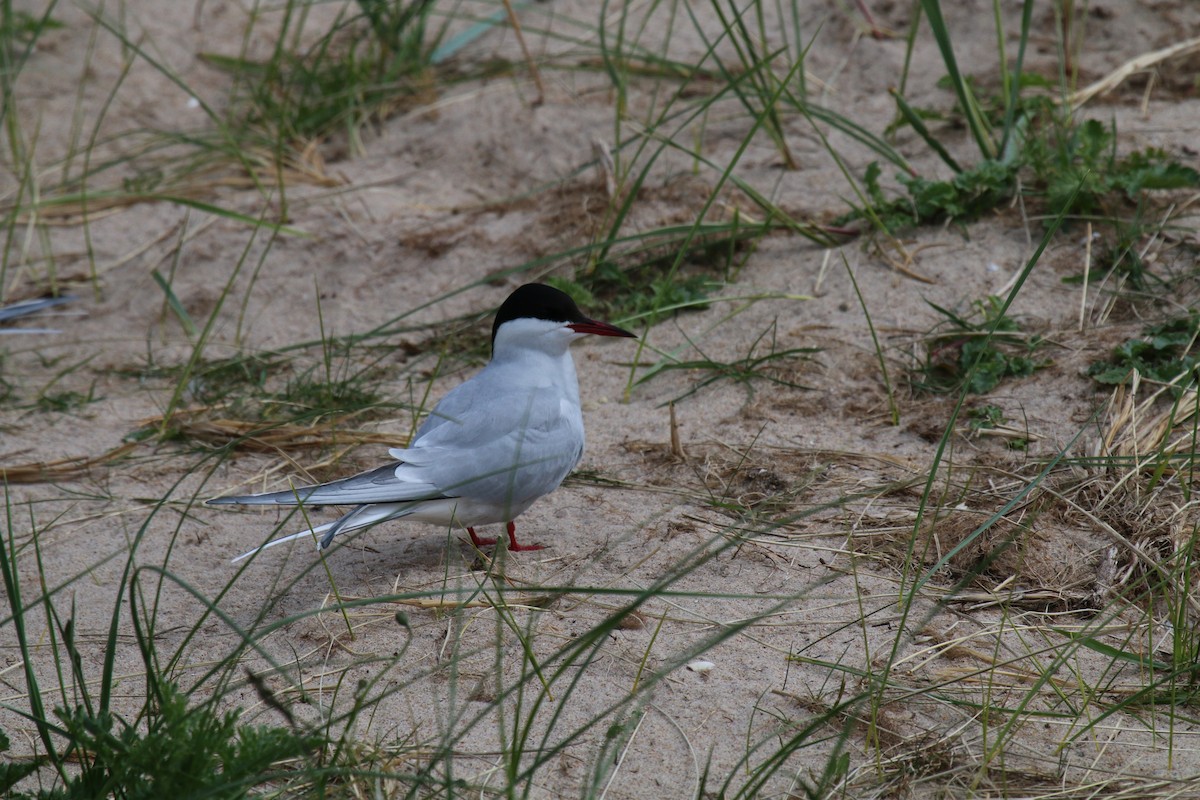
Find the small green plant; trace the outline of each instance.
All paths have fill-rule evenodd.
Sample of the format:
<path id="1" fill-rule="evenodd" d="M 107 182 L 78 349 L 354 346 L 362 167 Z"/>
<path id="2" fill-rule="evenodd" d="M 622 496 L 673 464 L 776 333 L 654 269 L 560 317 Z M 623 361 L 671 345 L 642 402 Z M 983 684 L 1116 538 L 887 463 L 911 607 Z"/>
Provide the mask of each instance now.
<path id="1" fill-rule="evenodd" d="M 1191 188 L 1200 185 L 1200 173 L 1173 160 L 1166 151 L 1156 148 L 1147 148 L 1118 158 L 1115 122 L 1107 126 L 1094 118 L 1077 124 L 1060 110 L 1044 102 L 1037 126 L 1040 133 L 1027 139 L 1023 157 L 1036 177 L 1034 184 L 1052 213 L 1093 214 L 1104 212 L 1109 196 L 1118 195 L 1125 201 L 1137 202 L 1147 190 Z"/>
<path id="2" fill-rule="evenodd" d="M 1125 384 L 1131 380 L 1133 372 L 1137 371 L 1144 379 L 1162 383 L 1174 382 L 1182 375 L 1195 370 L 1200 360 L 1194 349 L 1200 327 L 1200 313 L 1193 312 L 1144 329 L 1144 337 L 1130 339 L 1114 348 L 1109 359 L 1093 363 L 1086 373 L 1099 383 L 1111 385 Z M 1180 392 L 1193 383 L 1194 379 L 1177 383 L 1173 390 Z"/>
<path id="3" fill-rule="evenodd" d="M 5 3 L 3 9 L 4 14 L 0 14 L 0 42 L 2 46 L 12 43 L 27 45 L 34 43 L 43 31 L 63 28 L 63 23 L 52 18 L 48 9 L 44 15 L 38 16 L 21 10 L 13 9 Z"/>
<path id="4" fill-rule="evenodd" d="M 872 206 L 871 213 L 859 208 L 839 218 L 836 223 L 841 224 L 856 219 L 875 217 L 887 232 L 895 232 L 910 227 L 947 221 L 967 222 L 994 208 L 1011 197 L 1015 187 L 1015 168 L 997 161 L 987 160 L 971 168 L 963 170 L 946 180 L 931 180 L 898 172 L 896 178 L 908 191 L 908 198 L 887 198 L 879 182 L 881 171 L 878 161 L 869 164 L 864 177 L 864 187 Z"/>
<path id="5" fill-rule="evenodd" d="M 1098 242 L 1090 271 L 1085 275 L 1081 273 L 1064 277 L 1063 282 L 1069 284 L 1087 283 L 1095 285 L 1114 277 L 1118 279 L 1118 286 L 1126 286 L 1135 291 L 1142 292 L 1154 287 L 1166 287 L 1167 281 L 1152 270 L 1150 260 L 1143 257 L 1147 241 L 1152 241 L 1161 230 L 1161 226 L 1155 226 L 1145 221 L 1144 214 L 1147 204 L 1140 199 L 1131 218 L 1127 220 L 1114 217 L 1110 220 L 1114 233 Z"/>
<path id="6" fill-rule="evenodd" d="M 361 413 L 384 403 L 380 385 L 385 377 L 376 365 L 352 367 L 347 354 L 339 357 L 336 364 L 317 364 L 298 370 L 293 362 L 276 353 L 237 356 L 210 361 L 204 360 L 190 369 L 185 365 L 125 370 L 126 375 L 139 379 L 188 380 L 184 398 L 190 403 L 217 409 L 223 417 L 267 423 L 287 423 L 316 420 Z"/>
<path id="7" fill-rule="evenodd" d="M 793 378 L 802 363 L 809 361 L 821 348 L 807 347 L 780 349 L 778 340 L 776 323 L 772 323 L 753 340 L 745 356 L 729 361 L 721 361 L 711 358 L 700 352 L 700 358 L 688 360 L 665 359 L 649 369 L 636 383 L 640 385 L 667 371 L 683 371 L 704 376 L 684 393 L 662 405 L 680 401 L 721 380 L 729 380 L 743 386 L 752 398 L 754 391 L 753 384 L 759 380 L 789 388 L 810 389 Z"/>
<path id="8" fill-rule="evenodd" d="M 192 372 L 189 383 L 189 394 L 195 401 L 208 405 L 214 405 L 225 402 L 244 403 L 256 394 L 264 392 L 267 379 L 271 372 L 286 368 L 284 362 L 269 355 L 249 355 L 202 362 Z M 181 367 L 159 371 L 164 377 L 177 378 L 182 371 Z"/>
<path id="9" fill-rule="evenodd" d="M 1024 451 L 1029 447 L 1029 439 L 1013 434 L 1013 429 L 1007 425 L 1008 420 L 1002 408 L 992 404 L 970 408 L 966 413 L 969 431 L 973 434 L 977 434 L 985 432 L 998 432 L 1003 434 L 1005 438 L 1005 445 L 1010 449 Z"/>
<path id="10" fill-rule="evenodd" d="M 428 41 L 429 20 L 435 0 L 390 1 L 386 0 L 358 0 L 359 13 L 344 15 L 310 47 L 301 51 L 298 40 L 307 12 L 290 3 L 277 39 L 277 45 L 269 60 L 260 62 L 241 57 L 206 56 L 211 63 L 234 74 L 241 81 L 234 113 L 242 116 L 233 124 L 263 131 L 269 140 L 282 145 L 302 147 L 310 141 L 322 139 L 339 130 L 347 133 L 353 151 L 360 127 L 373 119 L 387 116 L 431 91 L 433 85 L 427 73 L 432 68 L 431 56 L 440 34 Z"/>
<path id="11" fill-rule="evenodd" d="M 64 413 L 78 410 L 102 398 L 95 396 L 95 387 L 91 386 L 86 393 L 69 390 L 58 392 L 45 393 L 39 396 L 36 401 L 36 406 L 40 411 Z"/>
<path id="12" fill-rule="evenodd" d="M 313 367 L 289 379 L 283 389 L 268 396 L 261 405 L 260 414 L 263 419 L 315 419 L 358 412 L 380 405 L 383 401 L 377 385 L 382 376 L 372 374 L 370 370 L 351 372 L 347 370 L 335 375 L 328 375 L 318 367 Z"/>
<path id="13" fill-rule="evenodd" d="M 650 326 L 672 316 L 680 310 L 704 310 L 710 297 L 735 278 L 758 239 L 770 232 L 771 224 L 747 225 L 736 223 L 701 226 L 699 235 L 692 236 L 691 228 L 663 228 L 638 235 L 618 249 L 611 241 L 600 250 L 609 252 L 589 267 L 577 270 L 571 278 L 549 276 L 546 281 L 572 296 L 577 302 L 598 314 L 615 319 L 638 318 Z"/>
<path id="14" fill-rule="evenodd" d="M 942 118 L 942 114 L 914 108 L 903 96 L 907 75 L 902 75 L 900 88 L 891 91 L 898 110 L 897 121 L 887 128 L 890 132 L 903 123 L 912 129 L 952 172 L 952 178 L 933 180 L 921 176 L 905 164 L 908 174 L 901 173 L 897 178 L 907 191 L 910 198 L 888 199 L 879 184 L 880 169 L 877 163 L 869 164 L 859 196 L 869 207 L 854 208 L 843 220 L 867 219 L 887 234 L 904 227 L 947 220 L 970 220 L 1004 202 L 1016 192 L 1020 141 L 1027 123 L 1022 112 L 1022 64 L 1029 33 L 1033 6 L 1032 0 L 1025 0 L 1015 66 L 1010 70 L 997 16 L 1001 88 L 992 99 L 982 98 L 974 80 L 960 70 L 949 30 L 939 0 L 920 0 L 917 7 L 926 19 L 948 74 L 942 83 L 954 91 L 959 112 L 978 149 L 979 163 L 964 169 L 926 125 L 925 120 Z M 916 48 L 917 17 L 910 29 L 908 40 L 909 55 Z M 889 148 L 873 147 L 876 151 L 894 161 Z"/>
<path id="15" fill-rule="evenodd" d="M 1054 89 L 1047 79 L 1021 71 L 1029 36 L 1034 3 L 1024 1 L 1015 65 L 1010 70 L 998 13 L 996 19 L 1001 84 L 998 91 L 986 95 L 979 87 L 981 82 L 959 69 L 949 29 L 943 17 L 939 0 L 919 0 L 919 10 L 924 13 L 948 73 L 939 84 L 955 92 L 955 113 L 975 140 L 981 160 L 974 166 L 962 167 L 924 122 L 948 118 L 946 113 L 913 107 L 904 99 L 903 88 L 892 91 L 899 112 L 888 133 L 903 125 L 911 128 L 954 174 L 947 180 L 932 180 L 913 173 L 896 175 L 908 198 L 886 198 L 879 184 L 880 168 L 873 162 L 864 174 L 862 197 L 872 208 L 856 208 L 842 219 L 869 219 L 888 233 L 907 227 L 950 220 L 969 220 L 1009 200 L 1022 185 L 1026 194 L 1042 198 L 1049 214 L 1092 214 L 1104 211 L 1114 195 L 1131 202 L 1140 201 L 1147 190 L 1191 188 L 1200 185 L 1200 173 L 1179 163 L 1161 149 L 1150 148 L 1117 157 L 1115 124 L 1107 126 L 1096 120 L 1079 121 L 1069 105 L 1056 103 L 1045 95 L 1031 95 L 1027 89 Z M 909 39 L 910 52 L 915 45 L 915 21 Z M 890 158 L 890 152 L 874 149 Z"/>
<path id="16" fill-rule="evenodd" d="M 967 416 L 969 428 L 972 432 L 977 432 L 982 430 L 995 429 L 1002 425 L 1007 421 L 1003 411 L 999 406 L 989 404 L 967 410 Z"/>
<path id="17" fill-rule="evenodd" d="M 654 277 L 638 291 L 629 277 L 610 264 L 606 264 L 600 269 L 595 277 L 596 290 L 610 297 L 621 316 L 642 316 L 648 325 L 652 325 L 671 315 L 682 305 L 692 310 L 703 310 L 709 306 L 705 301 L 723 284 L 705 275 L 699 274 Z"/>
<path id="18" fill-rule="evenodd" d="M 855 209 L 839 221 L 877 217 L 883 228 L 889 232 L 924 224 L 936 224 L 946 220 L 969 221 L 1006 202 L 1017 192 L 1019 175 L 1024 175 L 1025 195 L 1041 198 L 1049 214 L 1088 215 L 1106 212 L 1116 196 L 1122 202 L 1139 203 L 1149 190 L 1180 189 L 1200 186 L 1200 173 L 1177 162 L 1163 149 L 1147 148 L 1118 158 L 1115 125 L 1106 126 L 1095 119 L 1080 123 L 1044 98 L 1035 98 L 1020 104 L 1021 118 L 1026 123 L 1005 159 L 987 159 L 964 169 L 926 132 L 931 147 L 935 145 L 954 174 L 947 180 L 932 180 L 900 172 L 895 178 L 907 191 L 908 197 L 887 198 L 879 182 L 881 170 L 877 161 L 869 164 L 862 183 L 872 210 Z M 908 110 L 911 123 L 917 125 L 916 111 Z"/>
<path id="19" fill-rule="evenodd" d="M 0 761 L 0 794 L 6 797 L 19 797 L 21 796 L 8 794 L 22 779 L 38 770 L 41 764 L 41 760 L 31 759 L 26 761 L 12 762 L 6 760 Z M 0 729 L 0 754 L 7 752 L 11 746 L 10 740 L 4 731 Z"/>
<path id="20" fill-rule="evenodd" d="M 320 738 L 281 727 L 239 724 L 240 710 L 218 713 L 206 704 L 192 706 L 174 685 L 153 678 L 143 726 L 128 722 L 110 711 L 81 705 L 69 710 L 60 708 L 55 711 L 68 746 L 59 758 L 79 764 L 79 771 L 68 773 L 63 786 L 35 795 L 46 800 L 63 800 L 80 797 L 164 798 L 179 797 L 244 798 L 252 788 L 269 785 L 284 772 L 271 770 L 279 762 L 308 755 L 323 743 Z"/>
<path id="21" fill-rule="evenodd" d="M 914 386 L 927 391 L 946 392 L 962 389 L 971 394 L 983 394 L 992 390 L 1005 378 L 1027 376 L 1049 364 L 1049 360 L 1036 358 L 1034 354 L 1044 343 L 1041 337 L 1025 335 L 1016 320 L 1001 314 L 1003 298 L 989 296 L 972 304 L 974 321 L 932 303 L 931 307 L 944 317 L 949 330 L 940 332 L 926 340 L 926 353 L 919 380 L 914 380 Z"/>

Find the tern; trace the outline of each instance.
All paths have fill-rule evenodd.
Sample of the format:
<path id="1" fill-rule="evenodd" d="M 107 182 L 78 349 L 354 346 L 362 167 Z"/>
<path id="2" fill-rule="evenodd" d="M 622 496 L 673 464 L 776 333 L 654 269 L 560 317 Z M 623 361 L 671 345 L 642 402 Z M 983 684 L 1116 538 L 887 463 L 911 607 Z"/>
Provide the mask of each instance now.
<path id="1" fill-rule="evenodd" d="M 497 542 L 477 536 L 474 527 L 505 522 L 510 551 L 538 550 L 542 545 L 520 545 L 516 540 L 514 519 L 541 497 L 555 490 L 582 458 L 584 433 L 577 374 L 568 346 L 582 336 L 636 337 L 622 328 L 586 317 L 567 294 L 544 284 L 525 284 L 514 291 L 499 308 L 492 327 L 492 357 L 478 374 L 447 393 L 423 422 L 408 447 L 388 450 L 395 461 L 341 480 L 280 491 L 209 499 L 209 505 L 354 506 L 350 511 L 334 521 L 282 537 L 237 557 L 235 562 L 270 547 L 306 536 L 320 536 L 318 547 L 324 551 L 338 534 L 399 518 L 465 528 L 477 548 Z"/>

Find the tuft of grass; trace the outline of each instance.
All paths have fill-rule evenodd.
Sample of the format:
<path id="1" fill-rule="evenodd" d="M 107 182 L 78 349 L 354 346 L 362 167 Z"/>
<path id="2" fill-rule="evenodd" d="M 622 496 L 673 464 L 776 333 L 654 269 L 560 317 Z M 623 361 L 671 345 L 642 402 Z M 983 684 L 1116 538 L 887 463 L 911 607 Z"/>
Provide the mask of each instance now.
<path id="1" fill-rule="evenodd" d="M 638 319 L 652 326 L 684 310 L 705 310 L 713 296 L 736 277 L 758 240 L 776 228 L 770 224 L 746 225 L 735 219 L 729 223 L 717 223 L 694 226 L 672 226 L 648 230 L 625 239 L 602 241 L 560 257 L 587 257 L 591 263 L 575 269 L 570 276 L 548 275 L 544 281 L 569 294 L 582 306 L 591 309 L 596 315 L 617 320 Z"/>
<path id="2" fill-rule="evenodd" d="M 1008 202 L 1021 187 L 1026 198 L 1040 202 L 1048 212 L 1082 216 L 1110 213 L 1120 204 L 1141 204 L 1150 191 L 1200 187 L 1200 173 L 1158 148 L 1146 148 L 1121 157 L 1117 155 L 1115 123 L 1108 127 L 1096 120 L 1078 121 L 1044 98 L 1035 98 L 1021 105 L 1025 126 L 1008 159 L 984 159 L 971 167 L 962 167 L 947 154 L 943 158 L 954 172 L 949 179 L 931 179 L 902 172 L 894 176 L 907 193 L 907 197 L 889 198 L 880 183 L 881 169 L 878 162 L 869 163 L 863 178 L 864 191 L 871 204 L 871 213 L 859 207 L 839 218 L 838 223 L 877 217 L 884 230 L 894 232 L 908 227 L 952 221 L 967 222 Z M 928 134 L 930 143 L 938 141 Z"/>
<path id="3" fill-rule="evenodd" d="M 338 358 L 331 373 L 322 365 L 299 366 L 295 354 L 289 357 L 279 353 L 246 354 L 210 361 L 205 359 L 193 365 L 156 366 L 124 370 L 125 375 L 140 380 L 188 381 L 183 397 L 191 407 L 186 414 L 174 414 L 157 422 L 157 433 L 173 440 L 189 440 L 197 430 L 207 430 L 201 421 L 208 416 L 223 429 L 237 429 L 247 436 L 258 430 L 287 429 L 322 425 L 332 420 L 369 417 L 401 406 L 385 399 L 382 386 L 389 377 L 375 362 L 361 362 L 358 354 L 348 352 Z M 131 435 L 139 440 L 156 434 L 156 430 L 144 429 Z"/>
<path id="4" fill-rule="evenodd" d="M 653 277 L 643 282 L 635 282 L 633 275 L 642 269 L 623 271 L 610 262 L 605 263 L 586 282 L 552 277 L 547 281 L 575 297 L 590 300 L 587 307 L 607 309 L 602 315 L 620 319 L 634 317 L 642 318 L 647 325 L 653 325 L 683 309 L 701 311 L 709 307 L 708 299 L 725 284 L 702 274 Z"/>
<path id="5" fill-rule="evenodd" d="M 1079 119 L 1069 105 L 1055 102 L 1044 95 L 1030 95 L 1030 89 L 1053 89 L 1048 81 L 1021 71 L 1031 29 L 1033 0 L 1023 0 L 1015 66 L 1008 68 L 1006 34 L 1001 28 L 998 3 L 996 7 L 997 56 L 1001 84 L 998 92 L 985 97 L 978 88 L 979 80 L 961 71 L 939 0 L 921 0 L 918 7 L 924 14 L 948 74 L 940 83 L 954 92 L 957 114 L 976 144 L 980 160 L 972 166 L 962 166 L 925 122 L 949 117 L 935 110 L 913 108 L 905 99 L 902 90 L 892 90 L 898 112 L 889 134 L 902 125 L 911 128 L 952 173 L 949 179 L 933 179 L 905 171 L 895 175 L 908 197 L 887 198 L 880 183 L 881 167 L 873 161 L 864 173 L 862 195 L 870 207 L 857 207 L 841 218 L 839 224 L 855 219 L 868 219 L 888 234 L 909 227 L 946 221 L 969 221 L 1005 203 L 1019 191 L 1043 203 L 1048 214 L 1086 215 L 1106 212 L 1116 202 L 1139 202 L 1152 190 L 1193 188 L 1200 185 L 1200 172 L 1182 164 L 1162 149 L 1148 148 L 1118 157 L 1115 125 Z M 910 53 L 916 44 L 919 16 L 915 18 L 907 41 Z M 873 149 L 896 163 L 890 151 L 874 145 Z"/>
<path id="6" fill-rule="evenodd" d="M 287 2 L 271 55 L 264 61 L 207 54 L 205 60 L 235 76 L 234 100 L 228 125 L 269 142 L 280 159 L 339 132 L 347 138 L 351 154 L 363 151 L 358 133 L 364 125 L 431 98 L 438 83 L 432 78 L 433 57 L 442 33 L 430 30 L 435 0 L 356 0 L 357 14 L 348 7 L 311 45 L 301 46 L 308 16 L 307 5 Z"/>
<path id="7" fill-rule="evenodd" d="M 1144 293 L 1158 287 L 1168 288 L 1169 281 L 1152 269 L 1153 258 L 1147 258 L 1147 252 L 1150 245 L 1165 233 L 1170 217 L 1169 211 L 1160 224 L 1145 220 L 1148 203 L 1143 198 L 1138 200 L 1131 216 L 1127 220 L 1116 213 L 1101 221 L 1113 230 L 1108 236 L 1095 235 L 1099 240 L 1088 272 L 1064 277 L 1062 282 L 1070 284 L 1102 285 L 1111 278 L 1115 278 L 1118 289 L 1126 287 L 1135 292 Z"/>
<path id="8" fill-rule="evenodd" d="M 332 376 L 319 366 L 315 366 L 289 379 L 283 389 L 266 397 L 259 412 L 260 419 L 318 420 L 334 416 L 345 416 L 379 408 L 384 405 L 383 396 L 379 388 L 384 377 L 376 368 L 352 369 L 348 360 L 345 369 Z"/>
<path id="9" fill-rule="evenodd" d="M 641 385 L 665 373 L 683 371 L 696 376 L 696 380 L 689 389 L 682 394 L 659 405 L 664 406 L 679 402 L 720 381 L 730 381 L 743 387 L 751 400 L 754 395 L 754 384 L 760 381 L 793 389 L 806 390 L 811 388 L 796 381 L 795 376 L 803 364 L 807 363 L 821 349 L 814 347 L 781 348 L 778 339 L 777 325 L 773 322 L 751 342 L 745 355 L 727 362 L 706 356 L 697 341 L 690 343 L 701 357 L 684 360 L 668 357 L 651 367 L 634 384 Z"/>
<path id="10" fill-rule="evenodd" d="M 151 674 L 143 725 L 128 721 L 111 711 L 82 705 L 55 709 L 61 734 L 69 744 L 59 758 L 77 765 L 61 784 L 48 792 L 31 793 L 17 792 L 9 797 L 45 800 L 66 800 L 79 797 L 118 797 L 139 798 L 202 796 L 235 800 L 254 790 L 271 787 L 290 772 L 275 766 L 294 759 L 309 759 L 323 742 L 319 737 L 280 726 L 239 724 L 241 709 L 219 713 L 208 704 L 191 703 L 178 687 Z"/>
<path id="11" fill-rule="evenodd" d="M 66 390 L 59 392 L 47 392 L 39 394 L 34 404 L 38 410 L 46 412 L 64 413 L 77 411 L 88 405 L 101 399 L 95 393 L 94 385 L 85 392 L 80 392 L 72 390 Z"/>

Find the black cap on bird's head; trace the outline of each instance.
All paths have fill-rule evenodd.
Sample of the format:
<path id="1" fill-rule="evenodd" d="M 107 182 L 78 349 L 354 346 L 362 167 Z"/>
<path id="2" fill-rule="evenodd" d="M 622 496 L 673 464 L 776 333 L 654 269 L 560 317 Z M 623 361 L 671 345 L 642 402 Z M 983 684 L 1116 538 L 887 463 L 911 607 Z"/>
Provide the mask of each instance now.
<path id="1" fill-rule="evenodd" d="M 536 319 L 563 323 L 578 333 L 607 336 L 636 338 L 636 335 L 608 323 L 596 321 L 585 316 L 571 297 L 564 292 L 547 285 L 531 283 L 521 286 L 511 293 L 498 310 L 492 327 L 492 343 L 494 347 L 497 332 L 504 323 L 518 319 Z"/>

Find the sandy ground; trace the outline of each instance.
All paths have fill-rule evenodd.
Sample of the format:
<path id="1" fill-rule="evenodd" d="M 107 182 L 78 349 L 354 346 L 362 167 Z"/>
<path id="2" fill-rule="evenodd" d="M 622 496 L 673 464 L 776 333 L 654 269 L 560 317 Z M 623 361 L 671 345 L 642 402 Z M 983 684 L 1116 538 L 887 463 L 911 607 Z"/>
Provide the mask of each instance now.
<path id="1" fill-rule="evenodd" d="M 207 496 L 347 474 L 385 459 L 386 444 L 238 454 L 217 463 L 186 442 L 142 443 L 80 475 L 8 486 L 10 533 L 30 598 L 39 580 L 30 540 L 36 529 L 46 585 L 71 584 L 57 596 L 61 614 L 73 606 L 87 670 L 97 670 L 127 547 L 138 537 L 137 564 L 161 566 L 220 607 L 229 624 L 211 618 L 186 642 L 203 606 L 172 582 L 157 600 L 160 650 L 183 649 L 174 673 L 187 684 L 237 643 L 231 626 L 265 625 L 330 604 L 330 577 L 346 599 L 482 587 L 528 599 L 547 586 L 580 588 L 514 617 L 538 657 L 547 657 L 628 600 L 605 590 L 641 590 L 670 575 L 680 595 L 649 600 L 636 623 L 613 629 L 590 657 L 578 687 L 531 715 L 532 741 L 584 732 L 531 779 L 533 797 L 576 795 L 598 773 L 609 797 L 692 797 L 703 771 L 736 784 L 748 743 L 797 730 L 888 660 L 897 637 L 900 560 L 952 401 L 908 392 L 902 374 L 939 318 L 930 303 L 963 311 L 984 295 L 1004 292 L 1032 254 L 1043 228 L 1014 206 L 964 228 L 920 229 L 905 239 L 917 281 L 860 239 L 832 252 L 782 234 L 758 242 L 725 295 L 779 294 L 753 304 L 722 300 L 646 330 L 644 351 L 631 342 L 582 342 L 576 347 L 589 439 L 580 475 L 520 519 L 522 537 L 550 547 L 505 559 L 502 580 L 490 578 L 460 536 L 418 525 L 389 524 L 356 537 L 327 558 L 328 576 L 306 544 L 269 551 L 240 573 L 228 558 L 297 523 L 269 513 L 196 507 Z M 194 320 L 205 320 L 231 286 L 205 355 L 212 358 L 371 331 L 398 318 L 411 327 L 478 312 L 481 321 L 519 283 L 545 274 L 513 268 L 587 242 L 604 222 L 604 193 L 590 167 L 593 140 L 612 141 L 615 97 L 601 71 L 548 71 L 542 105 L 527 77 L 468 82 L 364 132 L 364 154 L 339 159 L 340 143 L 326 147 L 326 185 L 296 181 L 287 188 L 288 232 L 271 241 L 242 222 L 163 202 L 99 209 L 85 226 L 68 214 L 11 229 L 5 299 L 36 295 L 53 283 L 81 298 L 56 321 L 60 335 L 0 339 L 3 375 L 15 393 L 0 409 L 0 466 L 103 456 L 168 407 L 175 384 L 145 368 L 186 362 L 192 346 L 151 273 L 173 274 L 172 288 Z M 1012 661 L 987 702 L 1004 708 L 1027 696 L 1040 645 L 1007 629 L 1079 624 L 1104 596 L 1105 559 L 1128 563 L 1099 526 L 1060 511 L 1011 515 L 1022 545 L 967 587 L 1051 593 L 1044 603 L 952 605 L 934 612 L 932 604 L 985 551 L 969 551 L 937 575 L 917 605 L 891 675 L 897 685 L 939 693 L 891 692 L 873 733 L 851 724 L 851 778 L 905 795 L 951 789 L 988 751 L 988 720 L 947 698 L 981 698 L 989 664 Z M 304 686 L 303 720 L 347 705 L 355 680 L 396 687 L 359 726 L 359 735 L 387 746 L 434 740 L 463 716 L 484 715 L 457 745 L 459 774 L 487 782 L 523 709 L 494 695 L 528 668 L 517 638 L 490 607 L 455 614 L 386 602 L 358 610 L 353 640 L 336 614 L 300 618 L 262 640 L 263 652 L 285 668 L 274 687 Z M 1100 292 L 1087 299 L 1088 329 L 1079 331 L 1080 287 L 1062 281 L 1083 269 L 1086 235 L 1078 225 L 1056 237 L 1012 308 L 1027 329 L 1050 338 L 1052 366 L 988 395 L 1031 440 L 1024 452 L 987 437 L 954 436 L 939 553 L 1001 506 L 1059 449 L 1092 447 L 1105 394 L 1081 372 L 1164 307 L 1126 303 L 1102 319 Z M 1008 746 L 997 783 L 1041 787 L 1116 780 L 1180 779 L 1200 772 L 1194 728 L 1177 723 L 1171 754 L 1145 722 L 1119 716 L 1073 740 L 1080 721 L 1045 691 Z M 122 49 L 76 5 L 59 6 L 63 28 L 48 34 L 24 69 L 21 96 L 43 181 L 81 169 L 72 131 L 91 131 L 122 68 Z M 807 64 L 823 103 L 880 132 L 895 112 L 888 95 L 906 56 L 902 38 L 870 39 L 845 3 L 805 7 L 804 30 L 819 31 Z M 198 54 L 236 52 L 247 18 L 239 3 L 209 0 L 174 14 L 175 4 L 130 0 L 122 17 L 139 42 L 215 108 L 224 102 L 227 78 Z M 1118 127 L 1122 152 L 1155 145 L 1196 166 L 1194 61 L 1163 63 L 1155 87 L 1139 76 L 1086 110 Z M 1080 83 L 1101 77 L 1133 57 L 1200 34 L 1200 5 L 1113 0 L 1088 6 Z M 846 180 L 803 118 L 786 121 L 799 170 L 783 170 L 769 138 L 755 137 L 736 173 L 795 215 L 827 220 L 845 207 Z M 672 451 L 668 404 L 709 375 L 669 371 L 626 392 L 629 380 L 656 362 L 655 350 L 728 362 L 775 338 L 775 348 L 820 348 L 811 359 L 785 362 L 775 375 L 808 388 L 718 380 L 676 404 L 682 458 Z M 96 132 L 97 142 L 132 128 L 187 129 L 205 118 L 179 87 L 136 58 Z M 716 177 L 677 155 L 658 163 L 628 230 L 691 220 Z M 381 339 L 388 397 L 400 404 L 423 392 L 434 364 L 429 330 L 417 327 Z M 962 64 L 994 64 L 990 2 L 947 3 Z M 927 36 L 914 54 L 909 85 L 915 103 L 948 108 L 941 64 Z M 706 121 L 704 154 L 726 164 L 747 133 L 747 118 L 731 105 Z M 823 768 L 839 725 L 820 726 L 765 792 L 784 797 L 790 777 Z M 852 268 L 898 384 L 900 425 L 891 425 L 877 358 L 845 265 Z M 571 18 L 597 23 L 591 4 L 545 3 L 529 10 L 528 27 L 567 32 Z M 1162 275 L 1194 272 L 1195 225 L 1154 249 Z M 1039 4 L 1028 68 L 1052 75 L 1057 63 L 1049 4 Z M 11 626 L 0 628 L 0 691 L 19 708 L 24 689 Z M 127 626 L 118 639 L 119 695 L 140 693 L 143 666 Z M 54 390 L 94 391 L 95 401 L 63 414 L 29 407 L 62 371 Z M 207 200 L 257 217 L 264 197 L 251 189 L 216 188 Z M 343 426 L 405 438 L 412 414 L 399 410 Z M 910 3 L 870 3 L 880 26 L 906 31 Z M 512 36 L 493 31 L 463 57 L 513 56 Z M 859 176 L 872 155 L 835 132 L 829 142 Z M 941 174 L 919 140 L 902 131 L 897 144 L 919 169 Z M 1078 650 L 1057 680 L 1101 670 L 1106 661 Z M 28 723 L 0 711 L 18 753 L 35 746 Z M 434 398 L 471 373 L 461 358 L 435 378 Z M 678 57 L 699 53 L 699 39 L 680 23 L 671 47 Z M 534 51 L 546 58 L 572 49 L 554 36 L 531 35 Z M 624 727 L 614 744 L 592 720 L 612 707 Z M 249 686 L 231 689 L 231 700 L 270 718 Z M 649 85 L 631 85 L 631 120 L 650 106 Z M 949 129 L 942 135 L 969 159 L 967 137 Z M 960 647 L 904 657 L 962 636 Z M 652 676 L 654 688 L 629 701 L 633 687 Z M 13 177 L 0 170 L 0 194 L 12 195 Z M 408 613 L 410 632 L 395 625 L 396 608 Z M 712 663 L 707 672 L 686 668 L 696 656 Z M 295 357 L 319 366 L 319 349 Z M 52 684 L 49 661 L 36 668 Z"/>

